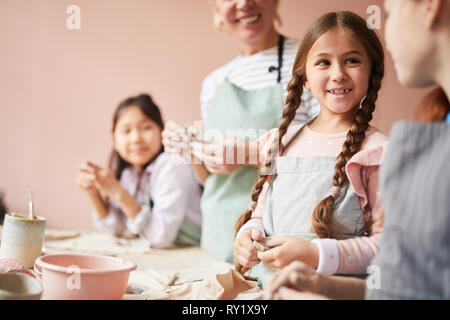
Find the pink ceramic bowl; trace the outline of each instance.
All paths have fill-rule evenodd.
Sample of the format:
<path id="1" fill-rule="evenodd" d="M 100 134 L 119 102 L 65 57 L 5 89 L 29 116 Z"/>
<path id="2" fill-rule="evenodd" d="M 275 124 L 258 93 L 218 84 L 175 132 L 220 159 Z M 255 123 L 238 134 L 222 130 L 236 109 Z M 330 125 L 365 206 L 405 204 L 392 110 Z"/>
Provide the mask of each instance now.
<path id="1" fill-rule="evenodd" d="M 121 259 L 107 256 L 93 255 L 65 254 L 50 255 L 42 256 L 36 259 L 34 269 L 42 277 L 43 293 L 42 299 L 61 300 L 114 300 L 121 299 L 126 291 L 130 272 L 138 268 L 135 263 Z"/>

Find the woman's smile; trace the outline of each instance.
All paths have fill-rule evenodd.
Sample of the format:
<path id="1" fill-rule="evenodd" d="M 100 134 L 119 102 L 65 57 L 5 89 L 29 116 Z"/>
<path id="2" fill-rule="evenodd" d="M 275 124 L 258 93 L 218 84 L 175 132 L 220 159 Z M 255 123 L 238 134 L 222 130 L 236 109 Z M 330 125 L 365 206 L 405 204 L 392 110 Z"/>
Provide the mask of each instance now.
<path id="1" fill-rule="evenodd" d="M 258 23 L 261 19 L 262 15 L 260 14 L 254 14 L 250 15 L 248 14 L 246 15 L 241 17 L 235 20 L 235 22 L 240 24 L 243 25 L 247 25 L 254 24 Z"/>

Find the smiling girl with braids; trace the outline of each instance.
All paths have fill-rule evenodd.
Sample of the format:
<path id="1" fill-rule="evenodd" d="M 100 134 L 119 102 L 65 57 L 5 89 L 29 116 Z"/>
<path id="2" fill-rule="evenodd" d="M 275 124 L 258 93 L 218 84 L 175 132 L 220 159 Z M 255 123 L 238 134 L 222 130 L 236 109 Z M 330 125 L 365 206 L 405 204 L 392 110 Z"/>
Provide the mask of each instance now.
<path id="1" fill-rule="evenodd" d="M 362 18 L 351 12 L 338 12 L 324 15 L 312 25 L 303 40 L 295 59 L 292 78 L 288 85 L 288 93 L 281 123 L 278 129 L 272 130 L 260 139 L 261 153 L 271 164 L 276 163 L 274 171 L 263 170 L 253 189 L 252 200 L 249 207 L 238 220 L 235 227 L 236 237 L 234 248 L 238 271 L 242 273 L 263 261 L 264 278 L 271 269 L 280 269 L 296 259 L 316 268 L 321 273 L 364 274 L 369 263 L 378 250 L 378 240 L 383 224 L 383 212 L 378 190 L 378 173 L 388 138 L 370 125 L 384 72 L 384 54 L 382 46 L 375 32 L 369 29 Z M 311 91 L 321 106 L 320 114 L 305 125 L 290 125 L 300 105 L 303 86 Z M 259 253 L 253 243 L 267 236 L 272 238 L 265 241 L 266 251 Z"/>

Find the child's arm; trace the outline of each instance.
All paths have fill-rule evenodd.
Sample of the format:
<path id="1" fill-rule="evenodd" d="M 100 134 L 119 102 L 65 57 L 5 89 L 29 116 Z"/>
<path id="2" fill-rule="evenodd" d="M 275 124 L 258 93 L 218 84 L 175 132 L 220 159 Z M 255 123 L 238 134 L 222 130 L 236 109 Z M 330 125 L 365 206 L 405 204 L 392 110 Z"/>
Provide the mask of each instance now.
<path id="1" fill-rule="evenodd" d="M 277 297 L 281 299 L 302 299 L 307 298 L 320 299 L 325 298 L 349 300 L 364 299 L 366 285 L 365 281 L 357 278 L 347 277 L 330 276 L 317 273 L 314 269 L 307 265 L 298 261 L 295 261 L 286 267 L 275 273 L 269 280 L 265 288 L 265 299 L 273 299 Z M 311 293 L 315 296 L 305 296 L 305 293 Z"/>
<path id="2" fill-rule="evenodd" d="M 142 209 L 140 204 L 122 187 L 120 187 L 119 191 L 114 199 L 119 205 L 122 210 L 130 219 L 134 220 L 138 214 L 141 210 Z"/>
<path id="3" fill-rule="evenodd" d="M 105 203 L 100 194 L 97 190 L 87 192 L 93 206 L 94 210 L 92 214 L 93 221 L 95 226 L 98 230 L 110 233 L 110 234 L 118 236 L 122 234 L 125 229 L 125 221 L 123 213 L 121 213 L 119 209 L 109 204 Z"/>
<path id="4" fill-rule="evenodd" d="M 86 193 L 88 194 L 90 200 L 99 220 L 101 220 L 105 218 L 108 214 L 108 209 L 103 200 L 100 194 L 97 190 L 93 190 Z"/>

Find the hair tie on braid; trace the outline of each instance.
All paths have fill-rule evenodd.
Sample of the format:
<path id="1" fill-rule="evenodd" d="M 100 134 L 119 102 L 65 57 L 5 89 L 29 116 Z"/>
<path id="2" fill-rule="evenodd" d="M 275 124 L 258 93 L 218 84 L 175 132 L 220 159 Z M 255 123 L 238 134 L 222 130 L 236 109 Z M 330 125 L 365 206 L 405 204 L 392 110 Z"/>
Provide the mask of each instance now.
<path id="1" fill-rule="evenodd" d="M 330 195 L 335 199 L 340 195 L 341 189 L 341 188 L 337 186 L 333 186 L 330 190 Z"/>

